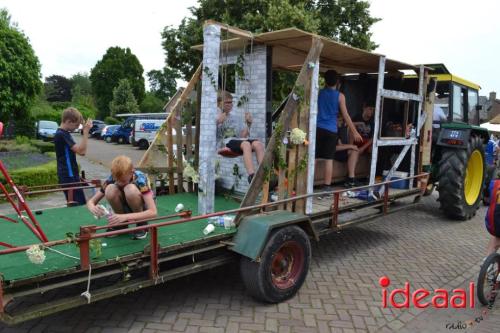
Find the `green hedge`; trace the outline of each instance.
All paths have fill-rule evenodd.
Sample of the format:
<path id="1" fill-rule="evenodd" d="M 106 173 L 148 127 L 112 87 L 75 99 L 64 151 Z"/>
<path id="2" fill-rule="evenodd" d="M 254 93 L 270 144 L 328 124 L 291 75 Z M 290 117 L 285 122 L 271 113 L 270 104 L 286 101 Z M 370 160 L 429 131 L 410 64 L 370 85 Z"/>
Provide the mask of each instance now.
<path id="1" fill-rule="evenodd" d="M 54 184 L 58 184 L 57 170 L 57 166 L 56 161 L 51 161 L 51 162 L 37 166 L 24 168 L 16 170 L 10 171 L 10 175 L 16 185 L 21 185 L 32 186 Z M 2 175 L 0 178 L 0 182 L 5 183 L 6 182 Z"/>
<path id="2" fill-rule="evenodd" d="M 54 152 L 55 152 L 55 147 L 54 143 L 50 142 L 45 142 L 41 140 L 31 140 L 31 145 L 37 148 L 41 153 Z"/>

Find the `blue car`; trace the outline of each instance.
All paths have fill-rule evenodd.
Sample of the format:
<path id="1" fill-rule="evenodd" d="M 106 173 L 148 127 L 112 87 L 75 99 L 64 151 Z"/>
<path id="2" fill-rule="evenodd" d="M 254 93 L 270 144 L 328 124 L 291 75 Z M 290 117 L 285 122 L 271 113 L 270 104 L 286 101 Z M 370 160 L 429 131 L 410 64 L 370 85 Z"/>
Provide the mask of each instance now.
<path id="1" fill-rule="evenodd" d="M 111 137 L 111 141 L 113 142 L 117 142 L 118 144 L 129 143 L 129 138 L 132 131 L 132 127 L 125 127 L 122 125 L 116 129 L 113 133 Z"/>
<path id="2" fill-rule="evenodd" d="M 105 127 L 104 128 L 101 133 L 101 138 L 107 142 L 109 143 L 112 142 L 112 134 L 121 126 L 119 125 L 109 125 Z"/>
<path id="3" fill-rule="evenodd" d="M 111 140 L 112 142 L 116 142 L 120 144 L 126 143 L 130 143 L 129 138 L 132 132 L 133 127 L 134 125 L 135 117 L 128 117 L 112 135 Z"/>

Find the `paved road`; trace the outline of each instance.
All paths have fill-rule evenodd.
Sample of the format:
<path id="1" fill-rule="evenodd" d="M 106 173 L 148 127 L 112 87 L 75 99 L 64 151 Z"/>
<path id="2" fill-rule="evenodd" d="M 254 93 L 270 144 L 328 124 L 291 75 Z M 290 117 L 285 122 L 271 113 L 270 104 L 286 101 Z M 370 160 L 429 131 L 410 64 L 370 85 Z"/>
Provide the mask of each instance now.
<path id="1" fill-rule="evenodd" d="M 381 289 L 378 283 L 380 277 L 386 275 L 392 280 L 390 289 L 402 287 L 406 281 L 410 282 L 412 291 L 422 287 L 432 290 L 439 288 L 452 289 L 465 286 L 476 278 L 487 239 L 483 224 L 485 209 L 481 208 L 474 219 L 465 222 L 449 221 L 439 211 L 435 198 L 429 197 L 412 208 L 347 229 L 340 234 L 330 235 L 313 244 L 313 256 L 309 274 L 305 283 L 297 295 L 289 301 L 276 305 L 258 303 L 247 295 L 240 280 L 238 267 L 226 266 L 119 297 L 33 321 L 11 328 L 0 325 L 0 333 L 13 332 L 175 332 L 179 331 L 192 332 L 449 332 L 445 325 L 460 322 L 469 322 L 483 315 L 484 320 L 460 332 L 496 332 L 500 324 L 500 309 L 498 304 L 490 311 L 482 313 L 485 309 L 476 304 L 475 309 L 381 309 Z M 98 147 L 113 147 L 121 153 L 130 148 L 92 141 Z M 105 171 L 104 167 L 90 163 L 96 170 Z"/>
<path id="2" fill-rule="evenodd" d="M 89 142 L 86 156 L 89 160 L 101 164 L 107 168 L 110 168 L 111 162 L 116 156 L 121 155 L 125 155 L 131 158 L 133 163 L 137 164 L 140 160 L 145 152 L 145 150 L 141 150 L 129 144 L 106 143 L 102 140 L 98 140 L 92 138 L 87 142 Z M 77 143 L 81 141 L 81 134 L 73 134 L 73 137 Z"/>

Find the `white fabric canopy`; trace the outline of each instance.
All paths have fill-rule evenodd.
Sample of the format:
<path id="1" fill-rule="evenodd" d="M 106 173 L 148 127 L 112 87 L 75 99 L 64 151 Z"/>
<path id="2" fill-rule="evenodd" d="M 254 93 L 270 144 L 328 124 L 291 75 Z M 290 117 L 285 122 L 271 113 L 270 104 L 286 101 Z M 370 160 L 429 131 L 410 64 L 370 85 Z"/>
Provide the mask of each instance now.
<path id="1" fill-rule="evenodd" d="M 489 122 L 487 122 L 482 124 L 479 126 L 487 129 L 491 132 L 500 133 L 500 124 L 493 124 Z"/>

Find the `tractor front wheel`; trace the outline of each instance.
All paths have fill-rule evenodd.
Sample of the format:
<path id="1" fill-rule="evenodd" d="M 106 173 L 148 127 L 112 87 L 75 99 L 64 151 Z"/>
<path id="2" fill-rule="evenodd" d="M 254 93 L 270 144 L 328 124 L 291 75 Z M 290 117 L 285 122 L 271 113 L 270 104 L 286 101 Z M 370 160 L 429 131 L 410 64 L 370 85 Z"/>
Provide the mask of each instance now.
<path id="1" fill-rule="evenodd" d="M 305 232 L 298 226 L 289 226 L 275 230 L 271 235 L 262 253 L 260 262 L 253 261 L 245 257 L 241 257 L 241 271 L 242 279 L 249 293 L 255 298 L 261 301 L 272 303 L 278 303 L 293 297 L 300 288 L 304 281 L 307 275 L 311 258 L 311 247 L 309 238 Z"/>
<path id="2" fill-rule="evenodd" d="M 481 138 L 477 137 L 471 137 L 469 141 L 466 149 L 454 148 L 443 148 L 441 160 L 439 162 L 439 172 L 438 176 L 439 184 L 438 188 L 440 205 L 445 214 L 452 218 L 464 220 L 470 219 L 476 212 L 481 201 L 482 193 L 486 170 L 485 165 L 485 157 L 484 150 Z"/>

